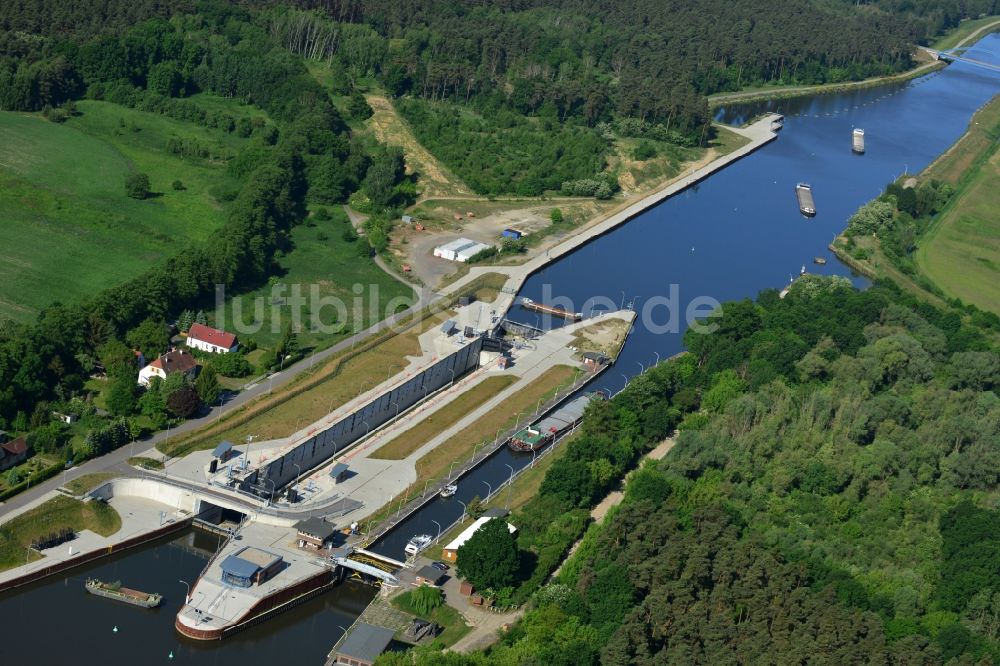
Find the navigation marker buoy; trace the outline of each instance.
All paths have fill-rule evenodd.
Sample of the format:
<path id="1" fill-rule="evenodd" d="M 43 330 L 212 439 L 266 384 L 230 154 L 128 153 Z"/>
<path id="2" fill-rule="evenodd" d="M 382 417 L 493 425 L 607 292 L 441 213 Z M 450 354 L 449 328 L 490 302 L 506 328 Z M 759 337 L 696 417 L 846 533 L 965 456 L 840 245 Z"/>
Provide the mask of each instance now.
<path id="1" fill-rule="evenodd" d="M 116 624 L 113 628 L 113 633 L 117 633 L 118 632 L 118 628 Z"/>
<path id="2" fill-rule="evenodd" d="M 172 659 L 174 658 L 174 654 L 172 650 L 169 652 L 168 659 Z"/>

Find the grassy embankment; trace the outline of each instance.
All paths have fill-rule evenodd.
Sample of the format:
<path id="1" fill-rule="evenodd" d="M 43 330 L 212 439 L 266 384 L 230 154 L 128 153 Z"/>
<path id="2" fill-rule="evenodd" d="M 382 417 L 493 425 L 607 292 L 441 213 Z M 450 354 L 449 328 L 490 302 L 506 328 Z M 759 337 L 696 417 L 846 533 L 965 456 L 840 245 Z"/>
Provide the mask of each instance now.
<path id="1" fill-rule="evenodd" d="M 962 43 L 979 30 L 984 29 L 980 37 L 993 31 L 1000 30 L 1000 16 L 989 16 L 980 18 L 965 20 L 932 43 L 931 47 L 936 50 L 947 50 L 953 48 Z"/>
<path id="2" fill-rule="evenodd" d="M 213 448 L 223 439 L 239 442 L 252 433 L 257 441 L 288 435 L 303 426 L 320 418 L 398 372 L 408 363 L 407 357 L 421 354 L 418 336 L 448 318 L 448 311 L 437 309 L 420 312 L 407 329 L 397 333 L 386 331 L 350 349 L 339 352 L 298 376 L 287 384 L 227 413 L 217 422 L 187 434 L 159 443 L 156 448 L 170 456 L 184 455 L 193 451 Z M 498 275 L 487 274 L 475 280 L 468 287 L 472 291 L 495 285 Z M 448 300 L 441 307 L 450 307 Z"/>
<path id="3" fill-rule="evenodd" d="M 518 379 L 509 374 L 489 377 L 463 393 L 442 408 L 421 419 L 417 425 L 405 431 L 377 449 L 368 457 L 390 460 L 399 460 L 404 459 L 443 431 L 449 428 L 478 407 L 501 392 Z"/>
<path id="4" fill-rule="evenodd" d="M 0 217 L 3 221 L 5 260 L 0 267 L 0 316 L 27 322 L 52 301 L 71 302 L 136 276 L 157 261 L 171 255 L 188 242 L 202 240 L 222 224 L 222 208 L 214 194 L 220 187 L 231 186 L 223 160 L 234 153 L 242 140 L 233 135 L 102 102 L 84 101 L 77 104 L 81 114 L 60 125 L 44 120 L 39 114 L 0 113 Z M 168 151 L 167 142 L 172 137 L 195 140 L 211 151 L 214 158 L 185 159 Z M 125 175 L 136 170 L 149 174 L 154 197 L 138 201 L 125 196 Z M 177 192 L 171 187 L 179 179 L 186 189 Z"/>
<path id="5" fill-rule="evenodd" d="M 72 480 L 65 484 L 65 488 L 77 495 L 82 495 L 91 491 L 107 481 L 118 476 L 115 472 L 97 472 L 95 473 L 87 474 Z"/>
<path id="6" fill-rule="evenodd" d="M 41 558 L 43 556 L 29 548 L 32 541 L 67 527 L 77 531 L 86 529 L 106 537 L 116 533 L 121 527 L 120 515 L 111 507 L 99 501 L 83 502 L 65 497 L 56 497 L 22 514 L 0 526 L 0 570 L 7 570 Z"/>
<path id="7" fill-rule="evenodd" d="M 1000 136 L 1000 96 L 976 114 L 967 134 L 944 156 L 927 170 L 926 175 L 957 183 L 959 191 L 920 240 L 915 256 L 916 262 L 922 272 L 949 297 L 955 297 L 989 311 L 1000 313 L 1000 215 L 1000 153 L 997 149 L 997 141 Z"/>

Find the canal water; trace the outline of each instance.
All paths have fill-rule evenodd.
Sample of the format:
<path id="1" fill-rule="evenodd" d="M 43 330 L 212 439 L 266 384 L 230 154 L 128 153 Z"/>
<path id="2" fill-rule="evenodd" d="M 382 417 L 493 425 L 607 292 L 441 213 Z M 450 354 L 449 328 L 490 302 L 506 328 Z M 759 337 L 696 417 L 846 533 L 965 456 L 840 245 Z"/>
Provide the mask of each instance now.
<path id="1" fill-rule="evenodd" d="M 358 616 L 377 592 L 372 586 L 344 582 L 331 593 L 324 594 L 262 624 L 222 641 L 202 642 L 187 640 L 176 633 L 172 625 L 187 592 L 182 581 L 193 584 L 219 546 L 220 537 L 191 529 L 157 543 L 82 567 L 14 592 L 0 594 L 0 614 L 5 626 L 0 646 L 0 664 L 38 664 L 48 666 L 103 664 L 121 666 L 179 663 L 223 665 L 276 664 L 295 663 L 321 665 L 331 647 Z M 165 599 L 158 609 L 147 610 L 88 594 L 83 586 L 88 576 L 150 592 L 160 592 Z"/>
<path id="2" fill-rule="evenodd" d="M 618 391 L 631 376 L 657 359 L 681 351 L 686 307 L 701 296 L 721 301 L 755 296 L 762 289 L 783 287 L 803 266 L 812 273 L 850 275 L 825 248 L 857 207 L 880 193 L 886 183 L 905 172 L 917 173 L 961 135 L 975 110 L 1000 91 L 1000 74 L 957 62 L 944 70 L 913 81 L 847 93 L 719 109 L 718 120 L 737 123 L 769 110 L 785 114 L 785 127 L 776 141 L 535 274 L 519 294 L 543 302 L 565 296 L 572 310 L 588 313 L 595 297 L 603 297 L 603 305 L 632 302 L 640 317 L 616 365 L 591 387 Z M 0 641 L 0 663 L 86 664 L 183 663 L 214 664 L 281 663 L 317 664 L 374 594 L 374 589 L 347 584 L 282 616 L 222 642 L 196 645 L 178 638 L 172 624 L 185 592 L 179 580 L 194 581 L 207 562 L 191 546 L 211 551 L 217 546 L 212 539 L 191 531 L 171 541 L 119 556 L 0 598 L 0 615 L 5 621 L 5 640 Z M 434 500 L 374 546 L 374 550 L 402 559 L 405 542 L 415 534 L 435 535 L 462 515 L 461 501 L 485 495 L 530 461 L 532 456 L 502 450 L 461 480 L 455 498 Z M 82 582 L 89 575 L 164 594 L 167 602 L 158 611 L 143 611 L 85 594 Z M 799 215 L 793 189 L 796 182 L 812 184 L 818 212 L 811 220 Z M 969 52 L 972 58 L 1000 64 L 1000 35 L 989 35 Z M 851 153 L 851 129 L 865 128 L 867 153 L 861 157 Z M 559 324 L 516 311 L 513 318 L 545 327 Z M 665 303 L 674 299 L 672 326 Z M 817 255 L 829 261 L 824 267 L 811 263 Z"/>

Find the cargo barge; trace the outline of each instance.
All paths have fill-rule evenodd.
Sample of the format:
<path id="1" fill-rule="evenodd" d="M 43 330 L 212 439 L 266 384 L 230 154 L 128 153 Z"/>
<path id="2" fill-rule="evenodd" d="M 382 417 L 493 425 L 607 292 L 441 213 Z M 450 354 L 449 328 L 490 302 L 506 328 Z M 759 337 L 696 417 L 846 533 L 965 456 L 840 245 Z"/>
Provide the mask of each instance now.
<path id="1" fill-rule="evenodd" d="M 90 594 L 126 603 L 143 608 L 156 608 L 162 601 L 162 594 L 142 592 L 121 586 L 120 582 L 106 583 L 96 579 L 86 579 L 85 588 Z"/>
<path id="2" fill-rule="evenodd" d="M 800 212 L 807 217 L 812 217 L 816 215 L 816 210 L 810 184 L 805 183 L 798 183 L 795 189 Z"/>
<path id="3" fill-rule="evenodd" d="M 571 321 L 581 321 L 583 317 L 582 313 L 574 313 L 567 310 L 561 306 L 554 306 L 541 303 L 537 303 L 528 298 L 522 298 L 520 304 L 525 308 L 533 311 L 562 317 Z"/>
<path id="4" fill-rule="evenodd" d="M 587 406 L 592 400 L 603 399 L 602 393 L 591 393 L 574 399 L 537 423 L 515 433 L 508 442 L 508 446 L 511 450 L 519 452 L 531 452 L 539 450 L 560 435 L 576 426 L 582 419 Z"/>
<path id="5" fill-rule="evenodd" d="M 863 129 L 855 128 L 852 133 L 852 151 L 856 154 L 865 154 L 865 133 Z"/>

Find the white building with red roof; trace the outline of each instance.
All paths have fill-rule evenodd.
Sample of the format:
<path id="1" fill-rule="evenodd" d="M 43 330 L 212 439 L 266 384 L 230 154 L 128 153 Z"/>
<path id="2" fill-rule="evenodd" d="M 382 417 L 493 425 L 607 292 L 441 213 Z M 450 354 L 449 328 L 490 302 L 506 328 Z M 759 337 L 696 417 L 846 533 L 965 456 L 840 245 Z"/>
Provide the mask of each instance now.
<path id="1" fill-rule="evenodd" d="M 154 376 L 165 380 L 170 374 L 183 373 L 193 379 L 197 372 L 198 366 L 197 362 L 192 354 L 181 349 L 162 354 L 140 370 L 138 378 L 138 384 L 148 386 Z"/>
<path id="2" fill-rule="evenodd" d="M 188 331 L 187 346 L 211 353 L 224 353 L 236 351 L 239 344 L 236 335 L 198 323 L 193 323 Z"/>

